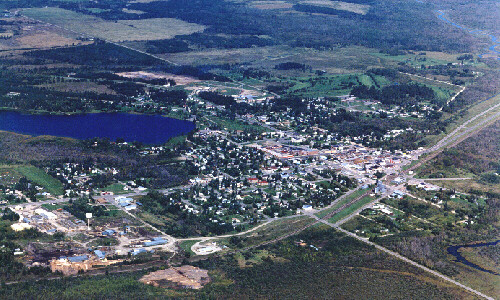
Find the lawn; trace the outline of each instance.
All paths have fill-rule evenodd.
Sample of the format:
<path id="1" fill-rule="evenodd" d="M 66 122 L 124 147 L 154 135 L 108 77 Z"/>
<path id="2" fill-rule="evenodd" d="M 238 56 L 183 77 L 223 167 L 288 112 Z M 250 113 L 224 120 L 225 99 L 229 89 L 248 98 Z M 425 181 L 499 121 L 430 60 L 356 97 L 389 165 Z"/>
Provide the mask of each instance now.
<path id="1" fill-rule="evenodd" d="M 54 178 L 49 175 L 42 170 L 36 167 L 29 165 L 24 165 L 16 168 L 16 170 L 24 176 L 29 180 L 39 185 L 44 187 L 47 191 L 56 196 L 64 194 L 63 186 L 61 182 Z"/>
<path id="2" fill-rule="evenodd" d="M 51 7 L 35 8 L 23 10 L 22 13 L 28 17 L 59 26 L 72 31 L 114 42 L 165 39 L 172 38 L 177 35 L 185 35 L 205 30 L 204 26 L 175 19 L 169 18 L 158 18 L 138 20 L 127 20 L 109 21 L 96 17 L 59 8 Z"/>

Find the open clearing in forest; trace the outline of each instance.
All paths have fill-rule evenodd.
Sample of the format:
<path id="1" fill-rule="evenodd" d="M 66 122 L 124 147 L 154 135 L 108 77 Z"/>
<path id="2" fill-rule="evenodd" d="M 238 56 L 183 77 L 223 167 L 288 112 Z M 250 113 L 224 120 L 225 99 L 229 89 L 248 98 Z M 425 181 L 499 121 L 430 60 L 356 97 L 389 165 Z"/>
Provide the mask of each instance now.
<path id="1" fill-rule="evenodd" d="M 125 20 L 109 21 L 96 17 L 59 8 L 49 7 L 37 8 L 23 10 L 23 15 L 35 19 L 62 27 L 71 31 L 77 32 L 87 36 L 100 38 L 105 40 L 114 42 L 127 41 L 138 41 L 164 39 L 172 38 L 177 35 L 183 35 L 203 31 L 206 26 L 185 22 L 177 19 L 169 18 L 157 18 L 137 20 Z"/>

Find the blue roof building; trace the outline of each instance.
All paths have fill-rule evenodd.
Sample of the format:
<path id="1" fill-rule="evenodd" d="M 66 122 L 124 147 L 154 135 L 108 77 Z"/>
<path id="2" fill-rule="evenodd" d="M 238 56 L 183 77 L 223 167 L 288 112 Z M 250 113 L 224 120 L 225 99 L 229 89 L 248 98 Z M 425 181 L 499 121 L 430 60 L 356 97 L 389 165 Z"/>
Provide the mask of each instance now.
<path id="1" fill-rule="evenodd" d="M 143 246 L 148 247 L 161 245 L 167 243 L 167 241 L 163 239 L 158 239 L 160 240 L 154 240 L 149 242 L 145 242 L 144 241 Z"/>
<path id="2" fill-rule="evenodd" d="M 88 255 L 79 255 L 81 256 L 67 257 L 68 261 L 75 263 L 76 262 L 83 262 L 89 259 Z"/>
<path id="3" fill-rule="evenodd" d="M 104 231 L 103 230 L 102 235 L 109 236 L 113 235 L 115 232 L 114 230 L 109 229 Z"/>
<path id="4" fill-rule="evenodd" d="M 141 249 L 137 249 L 132 251 L 131 253 L 134 257 L 135 256 L 141 253 L 146 253 L 147 251 L 146 249 L 142 248 Z"/>
<path id="5" fill-rule="evenodd" d="M 133 199 L 131 198 L 123 198 L 119 199 L 119 205 L 123 207 L 127 206 L 128 205 L 132 202 L 133 202 Z"/>
<path id="6" fill-rule="evenodd" d="M 103 259 L 105 258 L 105 252 L 104 252 L 100 250 L 95 250 L 94 253 L 98 258 L 102 260 Z"/>
<path id="7" fill-rule="evenodd" d="M 137 205 L 133 204 L 129 204 L 129 205 L 124 206 L 124 209 L 128 211 L 128 210 L 132 210 L 137 209 Z"/>

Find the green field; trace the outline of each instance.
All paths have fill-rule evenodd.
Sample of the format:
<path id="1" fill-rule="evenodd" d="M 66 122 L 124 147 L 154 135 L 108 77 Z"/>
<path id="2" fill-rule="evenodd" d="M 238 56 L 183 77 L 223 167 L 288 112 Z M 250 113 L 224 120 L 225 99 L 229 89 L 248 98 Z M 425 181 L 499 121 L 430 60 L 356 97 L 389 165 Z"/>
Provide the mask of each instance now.
<path id="1" fill-rule="evenodd" d="M 47 191 L 56 196 L 61 195 L 64 193 L 63 187 L 62 183 L 49 175 L 42 170 L 36 167 L 30 165 L 20 166 L 15 169 L 29 180 L 39 185 L 44 187 Z"/>
<path id="2" fill-rule="evenodd" d="M 373 78 L 365 74 L 360 74 L 352 73 L 354 74 L 338 75 L 332 75 L 316 77 L 300 77 L 290 78 L 288 81 L 293 84 L 287 91 L 288 93 L 305 97 L 313 97 L 336 96 L 350 94 L 353 87 L 358 85 L 375 86 L 384 87 L 392 82 L 383 76 L 374 75 Z"/>
<path id="3" fill-rule="evenodd" d="M 66 201 L 65 203 L 61 203 L 53 205 L 51 204 L 43 204 L 42 207 L 47 210 L 50 211 L 56 210 L 59 209 L 63 209 L 65 205 L 69 204 Z"/>
<path id="4" fill-rule="evenodd" d="M 169 139 L 165 144 L 166 147 L 174 147 L 185 142 L 187 137 L 186 135 L 184 135 L 175 137 Z"/>
<path id="5" fill-rule="evenodd" d="M 117 183 L 115 183 L 99 190 L 112 192 L 115 194 L 126 193 L 126 191 L 124 191 L 124 185 Z"/>
<path id="6" fill-rule="evenodd" d="M 51 7 L 35 8 L 23 10 L 22 13 L 28 17 L 59 26 L 72 31 L 114 42 L 129 41 L 140 41 L 172 38 L 177 35 L 184 35 L 202 31 L 206 28 L 201 25 L 185 22 L 177 19 L 167 18 L 160 18 L 137 20 L 127 20 L 109 21 L 96 17 L 59 8 Z"/>
<path id="7" fill-rule="evenodd" d="M 259 132 L 262 132 L 269 131 L 268 129 L 257 125 L 249 125 L 237 120 L 232 120 L 224 119 L 217 117 L 208 117 L 206 118 L 215 123 L 223 129 L 230 131 L 245 130 L 251 130 Z"/>
<path id="8" fill-rule="evenodd" d="M 454 60 L 439 59 L 428 57 L 425 55 L 417 55 L 413 54 L 399 55 L 395 56 L 382 53 L 372 53 L 373 56 L 381 58 L 398 62 L 404 62 L 410 65 L 415 66 L 419 66 L 423 65 L 427 66 L 436 65 L 442 65 L 446 64 L 450 62 L 458 62 Z"/>
<path id="9" fill-rule="evenodd" d="M 332 206 L 332 207 L 322 211 L 315 214 L 317 217 L 322 218 L 331 212 L 337 209 L 343 205 L 356 198 L 359 197 L 364 194 L 367 190 L 362 189 L 358 189 L 360 190 L 354 192 L 351 194 L 347 196 L 336 204 Z"/>
<path id="10" fill-rule="evenodd" d="M 179 247 L 185 251 L 185 252 L 190 254 L 191 255 L 195 255 L 195 254 L 191 249 L 192 246 L 196 243 L 200 241 L 201 240 L 187 240 L 189 241 L 184 241 L 179 244 Z"/>
<path id="11" fill-rule="evenodd" d="M 331 74 L 343 74 L 341 75 L 363 72 L 371 68 L 378 68 L 386 66 L 377 57 L 370 55 L 374 49 L 357 46 L 340 47 L 329 50 L 317 50 L 309 48 L 293 48 L 286 46 L 267 46 L 265 47 L 226 49 L 206 49 L 180 53 L 171 53 L 166 56 L 169 60 L 179 64 L 193 65 L 214 64 L 224 64 L 230 61 L 236 63 L 242 63 L 246 64 L 250 67 L 270 71 L 277 79 L 283 75 L 287 75 L 288 71 L 275 70 L 275 66 L 280 63 L 289 61 L 302 63 L 312 67 L 315 70 L 323 70 Z M 254 79 L 253 81 L 244 81 L 250 84 L 259 85 L 263 83 Z M 303 73 L 306 75 L 314 73 Z"/>
<path id="12" fill-rule="evenodd" d="M 328 222 L 333 223 L 337 222 L 348 216 L 365 205 L 369 203 L 374 200 L 374 198 L 369 196 L 366 196 L 361 199 L 355 203 L 340 212 L 328 220 Z"/>

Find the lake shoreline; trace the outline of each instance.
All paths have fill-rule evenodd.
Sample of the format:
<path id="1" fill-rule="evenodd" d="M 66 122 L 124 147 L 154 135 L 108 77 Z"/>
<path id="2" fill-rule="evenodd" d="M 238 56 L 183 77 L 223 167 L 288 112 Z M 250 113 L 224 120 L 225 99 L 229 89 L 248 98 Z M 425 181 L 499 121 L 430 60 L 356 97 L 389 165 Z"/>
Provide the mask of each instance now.
<path id="1" fill-rule="evenodd" d="M 185 135 L 194 130 L 197 126 L 194 122 L 167 117 L 156 114 L 139 114 L 118 112 L 96 113 L 73 114 L 69 115 L 53 114 L 25 114 L 18 111 L 10 111 L 0 110 L 0 130 L 24 135 L 35 136 L 45 136 L 66 137 L 81 140 L 93 138 L 108 138 L 111 140 L 122 139 L 128 142 L 138 142 L 155 145 L 162 144 L 175 137 Z"/>

